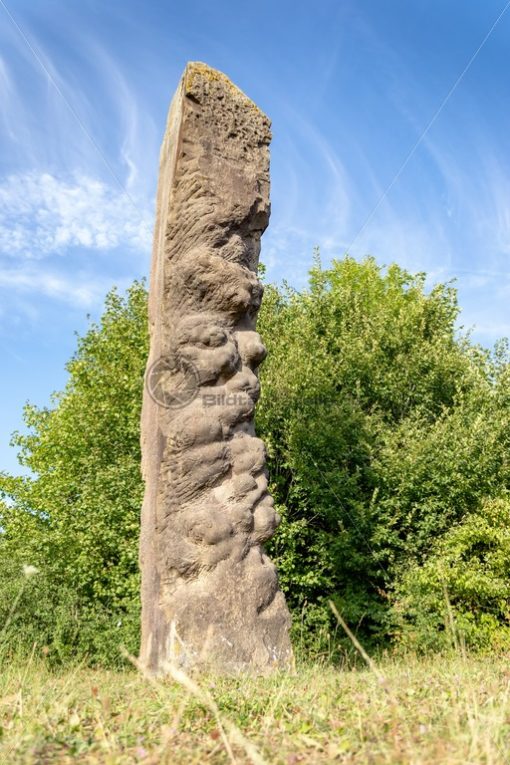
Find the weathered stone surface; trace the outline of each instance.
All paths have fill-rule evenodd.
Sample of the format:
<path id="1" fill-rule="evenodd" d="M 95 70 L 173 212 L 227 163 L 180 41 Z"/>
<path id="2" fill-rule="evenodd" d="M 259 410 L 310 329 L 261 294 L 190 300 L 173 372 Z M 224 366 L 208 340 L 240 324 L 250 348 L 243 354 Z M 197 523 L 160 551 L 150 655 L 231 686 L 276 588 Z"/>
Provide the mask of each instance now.
<path id="1" fill-rule="evenodd" d="M 142 587 L 142 664 L 154 671 L 162 671 L 169 659 L 188 666 L 205 665 L 219 671 L 265 671 L 291 663 L 289 635 L 290 618 L 274 567 L 261 546 L 271 537 L 279 521 L 268 493 L 264 446 L 254 433 L 253 415 L 260 388 L 256 371 L 266 352 L 255 327 L 263 290 L 256 274 L 262 234 L 269 220 L 269 160 L 270 124 L 266 116 L 223 74 L 197 62 L 188 64 L 171 106 L 161 156 L 149 306 L 151 344 L 142 417 L 143 471 L 146 487 L 142 516 L 141 551 Z"/>

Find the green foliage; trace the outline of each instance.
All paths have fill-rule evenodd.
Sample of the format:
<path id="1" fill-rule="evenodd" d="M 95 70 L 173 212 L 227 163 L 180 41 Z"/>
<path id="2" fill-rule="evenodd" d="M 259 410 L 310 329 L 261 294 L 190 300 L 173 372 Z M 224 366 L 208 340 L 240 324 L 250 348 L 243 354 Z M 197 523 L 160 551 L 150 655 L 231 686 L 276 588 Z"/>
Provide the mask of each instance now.
<path id="1" fill-rule="evenodd" d="M 458 310 L 454 288 L 441 284 L 426 292 L 424 275 L 413 276 L 394 264 L 384 272 L 371 257 L 360 263 L 347 257 L 323 271 L 319 263 L 312 269 L 309 289 L 300 293 L 268 287 L 259 326 L 270 353 L 261 371 L 262 395 L 257 417 L 257 428 L 269 447 L 271 477 L 283 518 L 280 532 L 271 544 L 286 592 L 301 626 L 308 612 L 311 627 L 328 621 L 327 598 L 332 598 L 347 621 L 360 632 L 365 642 L 385 640 L 393 631 L 393 590 L 405 566 L 425 559 L 434 543 L 454 523 L 480 506 L 485 497 L 497 496 L 510 485 L 508 453 L 510 445 L 510 378 L 507 347 L 502 343 L 493 355 L 456 333 Z"/>
<path id="2" fill-rule="evenodd" d="M 457 331 L 458 308 L 455 289 L 449 284 L 427 289 L 425 274 L 412 275 L 395 265 L 383 270 L 371 257 L 359 262 L 347 257 L 323 270 L 317 260 L 305 291 L 267 286 L 258 326 L 270 353 L 261 370 L 262 395 L 257 414 L 257 430 L 267 444 L 272 488 L 283 523 L 269 546 L 294 615 L 296 644 L 330 655 L 339 637 L 327 602 L 330 598 L 368 647 L 393 639 L 423 648 L 445 644 L 445 591 L 449 596 L 451 622 L 470 646 L 506 645 L 509 593 L 503 582 L 508 559 L 505 517 L 510 480 L 510 365 L 507 345 L 501 342 L 492 353 L 477 346 Z M 136 652 L 138 621 L 138 529 L 142 490 L 140 474 L 139 421 L 144 366 L 147 350 L 145 287 L 136 283 L 124 299 L 111 292 L 101 322 L 78 341 L 78 351 L 69 365 L 69 383 L 48 409 L 25 408 L 27 434 L 15 436 L 23 462 L 32 472 L 31 478 L 0 478 L 5 501 L 0 507 L 0 623 L 8 622 L 0 641 L 29 650 L 34 641 L 47 646 L 55 661 L 84 656 L 107 664 L 118 660 L 120 643 Z M 21 566 L 34 565 L 40 572 L 27 580 Z M 16 594 L 21 592 L 15 614 L 9 617 Z M 469 546 L 470 535 L 480 539 L 480 546 Z"/>
<path id="3" fill-rule="evenodd" d="M 109 663 L 119 660 L 121 643 L 136 652 L 139 607 L 138 538 L 141 497 L 139 423 L 144 364 L 147 352 L 146 291 L 143 284 L 134 283 L 124 299 L 113 290 L 108 296 L 100 325 L 92 325 L 86 335 L 78 340 L 78 350 L 68 365 L 69 379 L 64 392 L 54 396 L 51 409 L 38 409 L 27 404 L 24 417 L 29 430 L 27 434 L 15 434 L 14 441 L 20 448 L 20 462 L 32 471 L 32 477 L 1 477 L 0 488 L 11 500 L 0 507 L 0 627 L 5 621 L 16 592 L 22 594 L 3 639 L 30 649 L 34 641 L 47 646 L 55 661 L 86 656 Z M 40 572 L 24 582 L 22 565 L 35 566 Z"/>
<path id="4" fill-rule="evenodd" d="M 470 648 L 498 650 L 510 648 L 510 500 L 505 497 L 481 503 L 480 507 L 437 539 L 428 557 L 421 565 L 416 563 L 402 573 L 398 584 L 395 601 L 395 620 L 398 625 L 397 637 L 399 642 L 412 649 L 426 650 L 453 647 L 460 643 Z"/>

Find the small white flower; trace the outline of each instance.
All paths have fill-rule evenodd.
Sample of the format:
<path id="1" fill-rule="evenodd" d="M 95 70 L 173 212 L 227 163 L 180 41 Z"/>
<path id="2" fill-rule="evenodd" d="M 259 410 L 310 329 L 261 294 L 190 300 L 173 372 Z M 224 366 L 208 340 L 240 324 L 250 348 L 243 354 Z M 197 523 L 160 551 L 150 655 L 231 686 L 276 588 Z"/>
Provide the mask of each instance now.
<path id="1" fill-rule="evenodd" d="M 28 578 L 35 575 L 39 573 L 39 569 L 36 567 L 32 565 L 28 565 L 24 564 L 22 568 L 24 576 Z"/>

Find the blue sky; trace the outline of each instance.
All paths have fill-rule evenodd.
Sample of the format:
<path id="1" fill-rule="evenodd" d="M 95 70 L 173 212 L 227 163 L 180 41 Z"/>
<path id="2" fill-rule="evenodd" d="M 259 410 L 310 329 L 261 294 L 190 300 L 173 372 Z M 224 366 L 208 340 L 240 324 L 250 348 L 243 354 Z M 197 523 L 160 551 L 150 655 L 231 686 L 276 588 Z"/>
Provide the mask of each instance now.
<path id="1" fill-rule="evenodd" d="M 148 272 L 159 147 L 169 102 L 187 60 L 202 60 L 227 73 L 272 118 L 272 220 L 263 242 L 262 258 L 270 278 L 303 287 L 315 244 L 320 246 L 324 262 L 349 250 L 355 257 L 370 253 L 383 263 L 395 261 L 412 270 L 429 272 L 431 282 L 457 278 L 464 326 L 474 327 L 474 338 L 488 345 L 510 332 L 510 139 L 510 6 L 374 214 L 370 215 L 436 111 L 505 6 L 507 0 L 324 0 L 259 0 L 255 3 L 229 0 L 144 1 L 136 0 L 7 0 L 0 2 L 0 257 L 0 469 L 16 470 L 15 452 L 8 446 L 11 431 L 21 426 L 24 401 L 46 405 L 51 392 L 65 385 L 64 365 L 75 348 L 75 331 L 84 332 L 88 315 L 98 317 L 105 294 L 114 283 L 122 288 Z M 25 35 L 25 40 L 8 15 L 6 6 Z"/>

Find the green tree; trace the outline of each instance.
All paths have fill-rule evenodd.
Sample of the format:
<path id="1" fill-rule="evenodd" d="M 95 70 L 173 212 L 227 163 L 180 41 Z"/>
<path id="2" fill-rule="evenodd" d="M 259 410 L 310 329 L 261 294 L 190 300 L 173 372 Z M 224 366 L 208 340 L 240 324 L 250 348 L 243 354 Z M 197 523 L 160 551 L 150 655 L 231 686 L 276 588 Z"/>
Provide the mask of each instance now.
<path id="1" fill-rule="evenodd" d="M 30 477 L 1 477 L 0 487 L 9 500 L 0 507 L 0 625 L 6 620 L 14 596 L 24 590 L 5 636 L 27 649 L 33 641 L 48 646 L 55 659 L 86 656 L 109 662 L 119 659 L 121 643 L 136 652 L 139 602 L 138 549 L 139 517 L 142 494 L 140 471 L 139 423 L 144 367 L 147 351 L 146 292 L 144 285 L 136 282 L 123 298 L 114 290 L 107 296 L 105 310 L 99 324 L 93 325 L 79 341 L 77 351 L 68 365 L 69 378 L 64 392 L 54 395 L 51 408 L 40 409 L 27 404 L 24 415 L 29 434 L 15 434 L 14 442 L 20 449 L 20 463 L 31 470 Z M 25 581 L 22 565 L 37 567 L 38 574 Z"/>
<path id="2" fill-rule="evenodd" d="M 459 308 L 453 286 L 440 284 L 427 292 L 425 274 L 412 275 L 394 264 L 384 271 L 369 257 L 361 263 L 347 257 L 323 270 L 318 262 L 312 270 L 309 289 L 299 293 L 287 288 L 284 292 L 268 287 L 259 325 L 270 352 L 262 370 L 262 396 L 258 412 L 258 428 L 270 451 L 270 472 L 283 521 L 272 547 L 290 603 L 305 627 L 332 628 L 326 600 L 332 597 L 350 624 L 360 630 L 365 641 L 385 639 L 392 631 L 394 588 L 406 567 L 424 559 L 435 542 L 453 523 L 508 486 L 509 411 L 508 358 L 504 345 L 493 354 L 474 345 L 456 329 Z"/>

